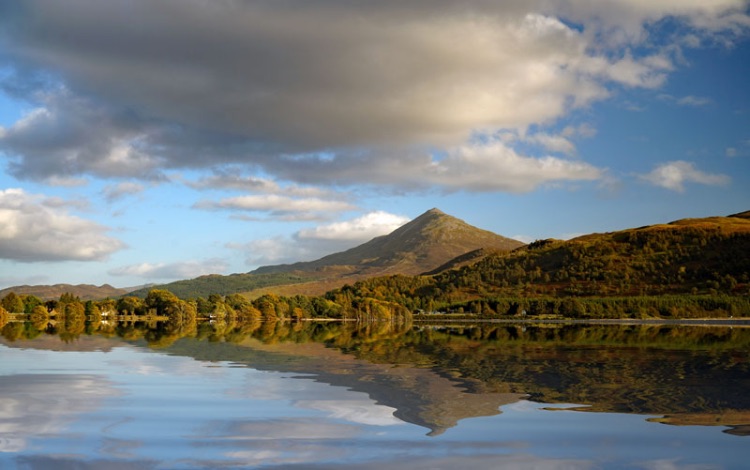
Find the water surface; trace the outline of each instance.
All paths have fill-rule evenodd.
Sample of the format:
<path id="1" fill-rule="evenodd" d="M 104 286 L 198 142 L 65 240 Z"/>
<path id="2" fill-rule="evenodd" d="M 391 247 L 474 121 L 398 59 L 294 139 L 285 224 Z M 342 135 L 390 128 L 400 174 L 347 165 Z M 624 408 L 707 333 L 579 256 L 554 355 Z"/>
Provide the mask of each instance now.
<path id="1" fill-rule="evenodd" d="M 53 328 L 41 332 L 32 325 L 6 325 L 0 345 L 0 468 L 60 469 L 253 468 L 566 469 L 570 468 L 705 469 L 747 468 L 750 451 L 750 329 L 664 326 L 483 325 L 436 326 L 293 323 L 234 325 L 205 323 L 196 325 L 88 325 L 75 335 Z"/>

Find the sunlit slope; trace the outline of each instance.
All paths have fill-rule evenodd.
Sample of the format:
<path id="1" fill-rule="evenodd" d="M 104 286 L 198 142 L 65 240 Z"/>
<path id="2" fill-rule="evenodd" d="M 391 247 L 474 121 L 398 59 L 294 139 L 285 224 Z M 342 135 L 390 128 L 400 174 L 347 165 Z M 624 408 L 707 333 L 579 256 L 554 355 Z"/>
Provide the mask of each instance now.
<path id="1" fill-rule="evenodd" d="M 587 235 L 563 242 L 555 241 L 534 243 L 505 258 L 496 256 L 480 262 L 476 268 L 479 272 L 508 274 L 507 282 L 532 283 L 544 292 L 551 293 L 603 295 L 620 295 L 713 292 L 741 293 L 747 290 L 750 272 L 750 219 L 737 217 L 712 217 L 700 219 L 685 219 L 666 224 L 655 225 L 607 233 Z"/>
<path id="2" fill-rule="evenodd" d="M 582 296 L 629 296 L 675 294 L 723 294 L 746 295 L 750 292 L 750 219 L 744 216 L 678 220 L 674 222 L 607 233 L 590 234 L 566 241 L 556 240 L 540 240 L 508 253 L 497 253 L 486 256 L 473 264 L 446 271 L 427 278 L 382 278 L 365 281 L 357 287 L 377 296 L 377 292 L 386 292 L 385 296 L 418 297 L 444 304 L 476 299 L 504 296 L 531 297 L 544 296 L 559 297 Z"/>
<path id="3" fill-rule="evenodd" d="M 399 274 L 414 275 L 429 271 L 456 257 L 481 248 L 490 248 L 508 251 L 520 247 L 522 243 L 470 225 L 437 209 L 432 209 L 387 235 L 375 238 L 368 242 L 340 253 L 335 253 L 314 261 L 297 263 L 289 265 L 266 266 L 258 269 L 253 273 L 269 273 L 301 271 L 306 272 L 338 269 L 347 270 L 352 273 L 379 274 Z"/>
<path id="4" fill-rule="evenodd" d="M 395 274 L 414 275 L 433 270 L 459 256 L 480 249 L 504 252 L 523 246 L 522 243 L 470 225 L 437 209 L 432 209 L 387 235 L 375 238 L 359 246 L 312 261 L 262 267 L 250 273 L 225 276 L 214 275 L 157 286 L 170 291 L 183 298 L 243 292 L 257 295 L 270 292 L 287 295 L 301 294 L 318 295 L 345 284 L 372 277 Z M 147 295 L 147 289 L 135 293 L 141 296 Z"/>

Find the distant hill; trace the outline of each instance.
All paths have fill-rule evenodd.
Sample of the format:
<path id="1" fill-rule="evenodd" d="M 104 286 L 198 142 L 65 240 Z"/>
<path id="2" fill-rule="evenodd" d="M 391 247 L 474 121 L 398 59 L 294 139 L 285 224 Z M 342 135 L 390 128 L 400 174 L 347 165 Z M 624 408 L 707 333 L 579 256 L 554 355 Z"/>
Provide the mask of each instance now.
<path id="1" fill-rule="evenodd" d="M 224 295 L 241 292 L 296 294 L 318 295 L 334 288 L 366 278 L 393 274 L 416 275 L 431 271 L 457 257 L 479 249 L 484 249 L 505 252 L 521 247 L 523 243 L 470 225 L 437 209 L 431 209 L 388 235 L 377 237 L 359 246 L 312 261 L 261 267 L 249 273 L 226 276 L 213 275 L 158 286 L 170 291 L 183 298 L 206 296 L 212 293 Z M 132 293 L 139 296 L 145 296 L 147 289 Z"/>
<path id="2" fill-rule="evenodd" d="M 550 239 L 536 241 L 511 252 L 490 254 L 473 263 L 461 263 L 462 257 L 442 267 L 450 267 L 453 263 L 460 267 L 443 271 L 430 277 L 383 277 L 364 280 L 354 285 L 349 297 L 367 296 L 382 300 L 396 299 L 409 309 L 440 310 L 463 305 L 466 312 L 506 312 L 509 299 L 602 298 L 683 295 L 708 295 L 708 300 L 724 294 L 747 299 L 750 295 L 750 221 L 746 212 L 732 216 L 688 219 L 614 232 L 589 234 L 566 241 Z M 328 293 L 329 298 L 339 300 L 338 292 Z"/>
<path id="3" fill-rule="evenodd" d="M 731 215 L 728 217 L 739 218 L 750 219 L 750 210 L 748 211 L 746 211 L 739 213 Z"/>
<path id="4" fill-rule="evenodd" d="M 0 299 L 11 292 L 21 295 L 33 295 L 43 300 L 49 300 L 58 299 L 63 293 L 70 293 L 84 300 L 100 300 L 108 297 L 112 298 L 116 298 L 128 293 L 131 289 L 126 289 L 116 288 L 110 285 L 106 284 L 99 286 L 84 284 L 75 285 L 67 284 L 57 284 L 53 285 L 29 285 L 15 286 L 0 290 Z"/>
<path id="5" fill-rule="evenodd" d="M 268 274 L 239 273 L 228 275 L 221 275 L 215 274 L 202 276 L 193 279 L 176 281 L 171 283 L 146 287 L 128 293 L 128 295 L 144 298 L 151 289 L 162 289 L 167 290 L 184 299 L 202 297 L 206 298 L 211 294 L 227 295 L 252 291 L 272 286 L 278 286 L 301 283 L 311 280 L 313 277 L 296 274 L 278 273 Z"/>

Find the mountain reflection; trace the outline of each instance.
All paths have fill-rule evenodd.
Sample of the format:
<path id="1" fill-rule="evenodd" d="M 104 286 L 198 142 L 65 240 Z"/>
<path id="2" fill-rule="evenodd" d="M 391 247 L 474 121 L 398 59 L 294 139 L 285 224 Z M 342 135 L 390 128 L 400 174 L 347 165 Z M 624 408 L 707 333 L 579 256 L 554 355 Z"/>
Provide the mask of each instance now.
<path id="1" fill-rule="evenodd" d="M 497 415 L 501 407 L 525 399 L 545 403 L 579 404 L 579 411 L 631 413 L 657 416 L 649 420 L 674 425 L 725 425 L 731 434 L 746 435 L 750 432 L 750 390 L 750 328 L 708 327 L 670 325 L 588 325 L 470 324 L 444 325 L 338 322 L 151 322 L 94 322 L 80 318 L 75 321 L 43 325 L 13 321 L 2 328 L 2 343 L 12 347 L 70 350 L 111 347 L 111 341 L 98 343 L 96 337 L 147 345 L 167 353 L 203 361 L 219 361 L 253 369 L 297 374 L 363 394 L 389 412 L 374 416 L 371 409 L 356 402 L 318 401 L 299 396 L 295 406 L 326 412 L 332 417 L 373 425 L 392 424 L 395 418 L 424 427 L 437 436 L 466 418 Z M 242 435 L 273 432 L 247 421 L 225 431 L 230 434 Z M 257 389 L 247 393 L 266 393 Z"/>

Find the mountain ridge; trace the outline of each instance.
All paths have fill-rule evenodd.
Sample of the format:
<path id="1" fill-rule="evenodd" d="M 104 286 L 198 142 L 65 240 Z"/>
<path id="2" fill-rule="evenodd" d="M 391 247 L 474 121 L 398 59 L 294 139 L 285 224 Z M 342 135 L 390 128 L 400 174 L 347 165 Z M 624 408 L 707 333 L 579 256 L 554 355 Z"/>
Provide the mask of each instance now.
<path id="1" fill-rule="evenodd" d="M 51 285 L 24 285 L 8 287 L 0 290 L 0 299 L 11 292 L 21 295 L 33 295 L 43 300 L 51 300 L 59 298 L 62 294 L 69 293 L 84 300 L 97 300 L 109 297 L 116 298 L 131 292 L 134 288 L 117 288 L 107 284 L 98 286 L 90 284 L 79 284 L 75 285 L 62 283 Z"/>
<path id="2" fill-rule="evenodd" d="M 316 260 L 260 267 L 248 273 L 232 274 L 227 276 L 213 275 L 161 285 L 157 288 L 168 290 L 181 297 L 188 298 L 216 294 L 248 293 L 252 296 L 267 293 L 290 295 L 320 295 L 332 289 L 367 278 L 394 274 L 417 275 L 433 270 L 455 258 L 469 252 L 484 248 L 496 251 L 510 251 L 525 245 L 520 242 L 471 225 L 434 207 L 391 232 L 349 249 L 324 256 Z M 143 297 L 148 293 L 148 289 L 143 289 L 130 294 Z"/>
<path id="3" fill-rule="evenodd" d="M 663 295 L 686 293 L 710 294 L 715 293 L 740 294 L 750 288 L 750 264 L 746 254 L 750 248 L 750 211 L 724 216 L 680 219 L 669 222 L 603 233 L 591 233 L 568 240 L 538 240 L 527 245 L 471 226 L 436 209 L 431 209 L 388 235 L 375 238 L 359 246 L 312 261 L 258 268 L 255 272 L 226 275 L 210 275 L 135 291 L 130 294 L 144 297 L 151 288 L 167 289 L 182 298 L 240 293 L 254 298 L 269 293 L 279 295 L 321 295 L 343 286 L 368 280 L 368 284 L 390 283 L 387 278 L 396 274 L 427 277 L 413 281 L 420 286 L 420 295 L 430 297 L 439 304 L 448 300 L 428 293 L 427 283 L 444 292 L 451 291 L 451 303 L 461 298 L 467 301 L 488 295 L 517 297 L 536 296 L 604 296 Z M 1 296 L 12 290 L 19 294 L 37 294 L 29 289 L 34 287 L 50 289 L 50 286 L 17 286 L 0 291 Z M 72 290 L 73 294 L 86 299 L 97 297 Z M 486 235 L 501 248 L 487 247 Z M 118 296 L 110 290 L 98 298 Z M 68 291 L 74 286 L 58 283 Z"/>

